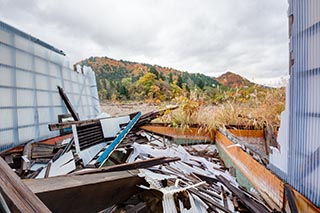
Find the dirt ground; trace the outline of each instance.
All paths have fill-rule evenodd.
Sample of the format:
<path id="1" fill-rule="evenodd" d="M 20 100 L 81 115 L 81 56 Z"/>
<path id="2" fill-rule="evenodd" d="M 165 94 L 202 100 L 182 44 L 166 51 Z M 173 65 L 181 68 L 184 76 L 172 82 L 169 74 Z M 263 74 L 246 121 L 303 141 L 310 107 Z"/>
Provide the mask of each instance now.
<path id="1" fill-rule="evenodd" d="M 141 113 L 143 114 L 148 112 L 155 111 L 165 108 L 165 106 L 146 103 L 137 103 L 139 102 L 131 103 L 117 103 L 107 102 L 101 104 L 101 110 L 106 113 L 110 114 L 112 116 L 126 115 L 132 113 L 139 111 L 143 112 Z"/>

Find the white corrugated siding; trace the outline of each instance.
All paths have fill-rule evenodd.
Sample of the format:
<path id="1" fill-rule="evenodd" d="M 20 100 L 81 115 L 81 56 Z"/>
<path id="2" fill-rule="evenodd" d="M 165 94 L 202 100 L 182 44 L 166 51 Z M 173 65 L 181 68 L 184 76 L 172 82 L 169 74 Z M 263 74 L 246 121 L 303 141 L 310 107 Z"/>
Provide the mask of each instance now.
<path id="1" fill-rule="evenodd" d="M 291 73 L 290 80 L 290 114 L 288 166 L 287 182 L 318 206 L 320 206 L 320 0 L 289 0 L 289 16 L 293 14 L 293 22 L 290 35 L 290 46 L 291 58 L 295 61 L 290 69 Z"/>
<path id="2" fill-rule="evenodd" d="M 69 64 L 65 57 L 55 48 L 0 21 L 0 150 L 2 150 L 27 141 L 33 139 L 37 140 L 57 135 L 59 132 L 50 132 L 48 129 L 48 123 L 58 122 L 57 114 L 63 114 L 68 113 L 58 93 L 57 86 L 58 85 L 64 88 L 70 100 L 79 114 L 81 119 L 88 119 L 97 116 L 100 112 L 100 108 L 96 84 L 95 73 L 89 68 L 84 68 L 84 74 L 73 71 L 69 68 Z"/>

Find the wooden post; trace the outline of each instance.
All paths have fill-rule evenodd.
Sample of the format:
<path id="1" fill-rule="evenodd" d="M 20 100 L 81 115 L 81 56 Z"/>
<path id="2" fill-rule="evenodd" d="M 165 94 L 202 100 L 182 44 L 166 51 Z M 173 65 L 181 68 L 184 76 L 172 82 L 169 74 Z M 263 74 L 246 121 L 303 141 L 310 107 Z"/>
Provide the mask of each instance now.
<path id="1" fill-rule="evenodd" d="M 75 121 L 79 121 L 80 119 L 74 108 L 69 99 L 62 88 L 59 86 L 57 86 L 57 87 L 59 91 L 59 93 L 65 104 L 67 108 L 71 114 L 73 118 Z"/>

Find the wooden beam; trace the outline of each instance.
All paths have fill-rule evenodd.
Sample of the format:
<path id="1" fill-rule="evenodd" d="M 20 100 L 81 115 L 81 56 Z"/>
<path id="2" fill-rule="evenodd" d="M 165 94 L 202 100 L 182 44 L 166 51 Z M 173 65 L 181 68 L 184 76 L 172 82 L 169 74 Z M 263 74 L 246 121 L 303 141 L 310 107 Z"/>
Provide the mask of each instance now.
<path id="1" fill-rule="evenodd" d="M 84 212 L 97 212 L 116 204 L 122 203 L 123 202 L 134 195 L 142 191 L 137 185 L 146 184 L 145 179 L 138 177 L 139 171 L 137 170 L 130 170 L 132 171 L 111 172 L 106 175 L 105 173 L 90 174 L 86 175 L 63 176 L 38 179 L 24 179 L 23 182 L 46 204 L 51 211 L 56 212 L 75 212 L 79 213 Z"/>
<path id="2" fill-rule="evenodd" d="M 231 211 L 218 203 L 219 202 L 214 201 L 198 191 L 197 189 L 191 188 L 187 190 L 196 195 L 206 202 L 211 208 L 215 209 L 215 208 L 227 213 L 231 213 Z"/>
<path id="3" fill-rule="evenodd" d="M 51 212 L 32 191 L 24 184 L 21 180 L 12 170 L 0 156 L 0 192 L 4 198 L 7 204 L 9 209 L 13 212 Z"/>
<path id="4" fill-rule="evenodd" d="M 154 166 L 172 162 L 181 160 L 177 157 L 172 158 L 170 157 L 161 157 L 159 158 L 152 158 L 152 159 L 136 161 L 131 163 L 125 163 L 111 166 L 98 168 L 94 169 L 86 170 L 82 170 L 75 172 L 69 175 L 81 175 L 86 174 L 99 173 L 115 171 L 120 171 L 136 169 L 148 168 Z"/>
<path id="5" fill-rule="evenodd" d="M 90 120 L 75 121 L 71 121 L 60 123 L 49 124 L 48 127 L 50 131 L 54 131 L 66 128 L 71 128 L 72 125 L 76 125 L 77 127 L 80 126 L 90 124 L 94 124 L 99 122 L 101 120 L 99 119 L 88 119 Z"/>
<path id="6" fill-rule="evenodd" d="M 256 202 L 255 200 L 251 198 L 239 189 L 231 184 L 228 180 L 221 175 L 219 175 L 215 177 L 225 186 L 236 196 L 240 199 L 245 206 L 252 212 L 266 213 L 270 212 L 265 206 L 260 203 Z"/>
<path id="7" fill-rule="evenodd" d="M 291 212 L 299 212 L 296 204 L 294 195 L 289 185 L 288 184 L 284 184 L 285 195 L 288 201 L 288 202 L 290 209 Z"/>
<path id="8" fill-rule="evenodd" d="M 59 93 L 65 104 L 67 108 L 71 114 L 73 118 L 75 121 L 79 121 L 80 120 L 79 116 L 76 112 L 68 97 L 65 93 L 62 87 L 58 86 L 57 86 Z"/>
<path id="9" fill-rule="evenodd" d="M 70 121 L 61 123 L 57 123 L 49 124 L 48 127 L 50 131 L 54 131 L 66 128 L 71 128 L 71 125 L 81 126 L 89 124 L 93 124 L 97 123 L 102 119 L 108 119 L 106 118 L 103 118 L 99 119 L 94 119 L 74 121 Z M 151 112 L 147 113 L 142 115 L 137 122 L 134 128 L 136 128 L 148 123 L 155 118 L 163 113 L 167 110 L 173 110 L 179 107 L 172 107 L 167 109 Z M 131 119 L 133 118 L 136 113 L 131 113 L 133 114 L 130 114 Z"/>

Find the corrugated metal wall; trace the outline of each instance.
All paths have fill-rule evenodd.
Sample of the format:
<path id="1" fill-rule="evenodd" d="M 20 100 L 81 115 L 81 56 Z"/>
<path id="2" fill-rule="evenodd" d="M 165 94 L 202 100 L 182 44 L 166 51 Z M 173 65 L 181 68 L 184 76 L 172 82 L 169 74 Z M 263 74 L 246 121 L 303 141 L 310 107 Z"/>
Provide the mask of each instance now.
<path id="1" fill-rule="evenodd" d="M 0 150 L 2 150 L 27 141 L 33 139 L 37 140 L 57 135 L 59 132 L 49 132 L 47 124 L 58 121 L 58 114 L 64 114 L 68 113 L 58 93 L 57 85 L 63 87 L 73 105 L 79 114 L 81 119 L 86 119 L 96 117 L 100 112 L 100 108 L 96 84 L 95 73 L 89 68 L 84 68 L 83 73 L 75 72 L 69 68 L 69 63 L 66 59 L 63 53 L 50 45 L 43 42 L 0 21 Z"/>
<path id="2" fill-rule="evenodd" d="M 320 0 L 289 0 L 289 19 L 292 23 L 290 29 L 290 53 L 291 59 L 290 74 L 290 106 L 288 168 L 287 181 L 295 188 L 319 207 L 320 205 Z"/>

